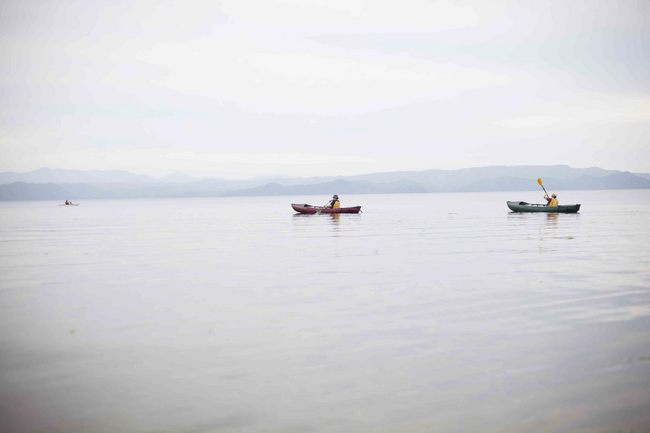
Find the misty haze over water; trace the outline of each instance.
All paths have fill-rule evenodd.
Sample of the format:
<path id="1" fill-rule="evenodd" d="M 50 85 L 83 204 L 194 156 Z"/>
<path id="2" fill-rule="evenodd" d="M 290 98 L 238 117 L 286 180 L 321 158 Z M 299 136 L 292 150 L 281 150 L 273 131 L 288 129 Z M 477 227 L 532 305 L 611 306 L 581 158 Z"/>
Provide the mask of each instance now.
<path id="1" fill-rule="evenodd" d="M 650 420 L 650 190 L 622 191 L 559 191 L 561 204 L 582 203 L 580 214 L 513 214 L 508 211 L 505 200 L 541 201 L 541 192 L 374 195 L 341 195 L 343 206 L 362 205 L 360 215 L 294 215 L 289 202 L 317 204 L 318 197 L 247 197 L 139 200 L 86 200 L 77 207 L 63 207 L 52 201 L 0 202 L 0 419 L 6 432 L 430 432 L 583 432 L 648 431 Z"/>

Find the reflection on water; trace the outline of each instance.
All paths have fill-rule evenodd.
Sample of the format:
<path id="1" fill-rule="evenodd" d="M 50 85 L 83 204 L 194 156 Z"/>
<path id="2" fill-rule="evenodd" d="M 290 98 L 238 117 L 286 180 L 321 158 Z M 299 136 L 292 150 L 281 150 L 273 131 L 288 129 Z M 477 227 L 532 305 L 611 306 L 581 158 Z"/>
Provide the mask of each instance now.
<path id="1" fill-rule="evenodd" d="M 41 202 L 0 204 L 0 417 L 7 432 L 223 431 L 228 432 L 397 432 L 646 431 L 650 425 L 650 333 L 650 224 L 650 196 L 647 191 L 562 192 L 567 201 L 584 202 L 581 214 L 511 214 L 504 201 L 526 193 L 436 194 L 349 197 L 364 206 L 364 215 L 293 215 L 287 202 L 305 199 L 296 197 L 160 200 L 92 201 L 70 210 Z"/>
<path id="2" fill-rule="evenodd" d="M 559 214 L 555 213 L 548 213 L 547 216 L 547 220 L 549 224 L 553 226 L 557 224 L 558 220 Z"/>
<path id="3" fill-rule="evenodd" d="M 573 214 L 551 213 L 528 213 L 508 212 L 507 218 L 511 228 L 525 229 L 527 235 L 533 233 L 530 229 L 536 227 L 537 240 L 541 240 L 559 237 L 567 239 L 574 239 L 577 232 L 581 231 L 582 229 L 579 223 L 580 213 Z"/>

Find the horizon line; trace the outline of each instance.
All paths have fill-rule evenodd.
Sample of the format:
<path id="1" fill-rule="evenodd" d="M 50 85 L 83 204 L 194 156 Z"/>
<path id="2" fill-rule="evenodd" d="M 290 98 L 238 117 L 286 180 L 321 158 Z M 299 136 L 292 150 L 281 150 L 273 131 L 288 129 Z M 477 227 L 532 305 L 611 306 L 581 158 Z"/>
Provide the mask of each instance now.
<path id="1" fill-rule="evenodd" d="M 30 170 L 24 171 L 0 171 L 0 174 L 27 174 L 43 170 L 52 170 L 71 171 L 87 173 L 92 172 L 117 172 L 149 177 L 156 180 L 173 175 L 181 175 L 203 180 L 210 179 L 241 180 L 248 180 L 270 178 L 290 178 L 297 179 L 349 177 L 391 173 L 438 171 L 451 172 L 456 171 L 487 168 L 546 167 L 566 167 L 579 170 L 598 169 L 609 171 L 615 171 L 624 173 L 641 174 L 650 174 L 650 171 L 636 171 L 614 168 L 607 168 L 595 165 L 584 167 L 579 167 L 566 164 L 519 164 L 515 165 L 499 164 L 494 165 L 472 166 L 457 168 L 437 168 L 415 169 L 400 169 L 381 171 L 360 172 L 353 174 L 340 174 L 318 175 L 307 176 L 301 175 L 279 174 L 239 175 L 219 175 L 215 174 L 207 175 L 195 175 L 180 171 L 171 171 L 165 174 L 160 175 L 156 175 L 122 169 L 84 169 L 53 167 L 45 166 Z"/>

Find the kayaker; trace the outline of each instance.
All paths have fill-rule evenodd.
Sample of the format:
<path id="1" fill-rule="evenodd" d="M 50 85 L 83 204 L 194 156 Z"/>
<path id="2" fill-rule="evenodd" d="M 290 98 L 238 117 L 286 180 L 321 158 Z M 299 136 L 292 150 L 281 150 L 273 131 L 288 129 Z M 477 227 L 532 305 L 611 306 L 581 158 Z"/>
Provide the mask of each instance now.
<path id="1" fill-rule="evenodd" d="M 335 194 L 329 202 L 327 206 L 325 207 L 337 209 L 340 208 L 340 203 L 338 195 Z"/>
<path id="2" fill-rule="evenodd" d="M 544 198 L 546 199 L 547 203 L 547 205 L 545 206 L 552 207 L 557 207 L 559 204 L 559 202 L 555 193 L 554 192 L 550 198 L 545 193 Z"/>
<path id="3" fill-rule="evenodd" d="M 65 203 L 65 205 L 69 205 L 70 204 L 69 200 L 66 200 Z"/>

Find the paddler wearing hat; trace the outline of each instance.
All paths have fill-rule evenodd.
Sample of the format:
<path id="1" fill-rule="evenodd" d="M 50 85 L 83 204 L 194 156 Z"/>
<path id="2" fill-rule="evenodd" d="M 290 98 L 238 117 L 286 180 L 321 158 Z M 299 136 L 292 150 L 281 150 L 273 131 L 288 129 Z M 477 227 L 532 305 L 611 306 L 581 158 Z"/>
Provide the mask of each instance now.
<path id="1" fill-rule="evenodd" d="M 557 207 L 559 204 L 559 202 L 555 193 L 553 193 L 550 198 L 549 196 L 545 194 L 544 197 L 547 202 L 547 207 Z"/>
<path id="2" fill-rule="evenodd" d="M 338 195 L 335 194 L 329 202 L 326 207 L 336 209 L 340 208 L 340 203 Z"/>

